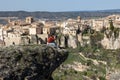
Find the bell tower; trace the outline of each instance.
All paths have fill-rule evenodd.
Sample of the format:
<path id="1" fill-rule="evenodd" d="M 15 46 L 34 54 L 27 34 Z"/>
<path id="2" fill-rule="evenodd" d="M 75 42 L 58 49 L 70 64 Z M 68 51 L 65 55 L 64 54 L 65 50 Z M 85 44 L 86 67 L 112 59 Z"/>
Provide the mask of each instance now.
<path id="1" fill-rule="evenodd" d="M 27 17 L 26 19 L 26 23 L 30 24 L 34 21 L 33 18 L 34 17 Z"/>

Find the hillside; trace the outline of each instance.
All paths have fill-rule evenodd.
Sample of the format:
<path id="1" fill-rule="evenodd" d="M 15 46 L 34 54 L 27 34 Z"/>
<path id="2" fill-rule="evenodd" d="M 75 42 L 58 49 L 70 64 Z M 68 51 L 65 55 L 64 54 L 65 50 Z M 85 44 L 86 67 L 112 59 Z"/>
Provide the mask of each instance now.
<path id="1" fill-rule="evenodd" d="M 120 78 L 120 49 L 105 49 L 102 45 L 98 43 L 102 38 L 103 40 L 103 33 L 99 32 L 94 32 L 96 33 L 88 34 L 86 35 L 89 36 L 90 36 L 90 44 L 86 44 L 83 46 L 79 45 L 76 49 L 68 48 L 69 53 L 70 52 L 68 57 L 66 61 L 58 68 L 56 70 L 53 74 L 54 79 L 57 80 L 119 80 Z"/>
<path id="2" fill-rule="evenodd" d="M 111 10 L 106 10 L 92 11 L 73 11 L 59 12 L 52 12 L 38 11 L 34 12 L 20 11 L 0 11 L 0 17 L 15 17 L 24 18 L 28 16 L 32 16 L 36 18 L 41 18 L 54 19 L 69 18 L 76 18 L 77 16 L 81 16 L 83 18 L 100 17 L 104 17 L 112 14 L 120 14 L 120 10 L 118 9 L 113 10 L 115 9 Z"/>

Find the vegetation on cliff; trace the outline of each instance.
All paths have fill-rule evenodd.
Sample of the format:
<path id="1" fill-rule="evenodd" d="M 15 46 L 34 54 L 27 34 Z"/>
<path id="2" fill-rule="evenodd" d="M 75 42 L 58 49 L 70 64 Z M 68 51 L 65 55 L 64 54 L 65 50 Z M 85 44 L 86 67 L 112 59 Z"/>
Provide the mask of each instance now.
<path id="1" fill-rule="evenodd" d="M 107 75 L 109 74 L 109 76 L 110 80 L 116 79 L 116 80 L 120 79 L 119 73 L 120 67 L 120 49 L 114 50 L 105 49 L 100 45 L 100 41 L 104 38 L 104 34 L 101 32 L 95 32 L 91 34 L 89 34 L 90 38 L 91 44 L 87 44 L 83 46 L 81 46 L 79 45 L 76 49 L 68 48 L 69 53 L 70 52 L 68 57 L 66 61 L 58 68 L 54 71 L 53 76 L 55 80 L 98 80 L 96 79 L 102 80 L 106 80 Z M 115 28 L 114 29 L 115 31 Z M 117 77 L 114 77 L 115 76 Z"/>
<path id="2" fill-rule="evenodd" d="M 0 48 L 0 75 L 1 79 L 6 80 L 53 80 L 52 76 L 51 76 L 53 71 L 63 62 L 64 62 L 68 55 L 68 52 L 65 50 L 61 50 L 55 49 L 49 46 L 43 45 L 27 45 L 23 46 L 13 46 L 2 48 Z"/>

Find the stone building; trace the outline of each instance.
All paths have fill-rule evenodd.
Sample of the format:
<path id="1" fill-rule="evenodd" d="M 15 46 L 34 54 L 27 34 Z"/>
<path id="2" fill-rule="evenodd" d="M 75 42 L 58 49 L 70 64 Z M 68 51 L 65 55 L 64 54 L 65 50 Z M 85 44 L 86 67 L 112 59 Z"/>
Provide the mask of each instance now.
<path id="1" fill-rule="evenodd" d="M 43 28 L 43 34 L 47 34 L 56 33 L 56 30 L 59 30 L 60 27 L 53 26 L 49 27 L 50 26 L 46 26 L 44 27 Z"/>
<path id="2" fill-rule="evenodd" d="M 19 45 L 21 42 L 21 35 L 18 33 L 9 32 L 7 35 L 7 36 L 4 37 L 5 46 L 15 45 Z"/>
<path id="3" fill-rule="evenodd" d="M 32 28 L 29 28 L 29 34 L 31 35 L 42 34 L 43 33 L 42 29 L 44 28 L 40 27 L 36 27 L 38 28 L 34 27 L 30 27 Z"/>
<path id="4" fill-rule="evenodd" d="M 76 36 L 76 29 L 73 27 L 65 27 L 62 32 L 62 33 L 66 35 L 67 33 L 67 35 L 71 35 Z"/>
<path id="5" fill-rule="evenodd" d="M 97 31 L 99 31 L 103 29 L 104 26 L 105 28 L 105 24 L 104 20 L 100 19 L 99 20 L 97 19 L 98 20 L 93 20 L 92 30 L 93 29 Z"/>
<path id="6" fill-rule="evenodd" d="M 104 23 L 106 23 L 106 27 L 109 27 L 109 21 L 112 20 L 114 27 L 119 28 L 120 28 L 120 15 L 111 15 L 105 18 L 106 22 Z"/>

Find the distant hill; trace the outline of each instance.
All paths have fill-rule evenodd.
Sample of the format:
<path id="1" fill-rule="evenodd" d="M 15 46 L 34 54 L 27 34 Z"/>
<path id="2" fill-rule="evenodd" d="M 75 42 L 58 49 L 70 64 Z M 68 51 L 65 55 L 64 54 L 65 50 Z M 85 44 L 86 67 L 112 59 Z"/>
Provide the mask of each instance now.
<path id="1" fill-rule="evenodd" d="M 32 16 L 36 18 L 44 18 L 47 19 L 45 18 L 52 19 L 58 19 L 65 18 L 63 19 L 68 18 L 76 18 L 77 16 L 81 16 L 83 18 L 89 18 L 93 17 L 91 18 L 96 17 L 94 18 L 99 17 L 105 17 L 112 14 L 120 14 L 120 9 L 112 9 L 110 10 L 105 10 L 91 11 L 75 11 L 61 12 L 44 12 L 38 11 L 34 12 L 20 11 L 0 11 L 0 17 L 14 17 L 12 16 L 17 17 L 18 17 L 22 19 L 23 18 L 27 17 L 28 16 Z"/>
<path id="2" fill-rule="evenodd" d="M 110 9 L 106 10 L 100 10 L 100 12 L 116 12 L 120 13 L 120 9 Z"/>

